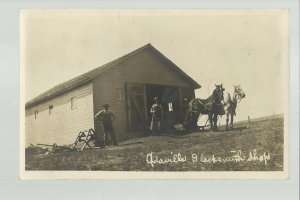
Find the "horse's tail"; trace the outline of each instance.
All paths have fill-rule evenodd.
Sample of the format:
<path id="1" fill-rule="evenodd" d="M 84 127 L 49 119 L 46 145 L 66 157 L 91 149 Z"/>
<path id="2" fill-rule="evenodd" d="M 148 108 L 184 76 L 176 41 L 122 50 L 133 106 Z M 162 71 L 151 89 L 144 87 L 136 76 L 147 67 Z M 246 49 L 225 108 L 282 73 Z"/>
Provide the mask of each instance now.
<path id="1" fill-rule="evenodd" d="M 197 125 L 197 120 L 199 116 L 200 113 L 203 112 L 204 106 L 199 99 L 195 98 L 196 99 L 192 99 L 188 104 L 188 107 L 186 111 L 183 125 L 186 129 L 195 128 Z"/>

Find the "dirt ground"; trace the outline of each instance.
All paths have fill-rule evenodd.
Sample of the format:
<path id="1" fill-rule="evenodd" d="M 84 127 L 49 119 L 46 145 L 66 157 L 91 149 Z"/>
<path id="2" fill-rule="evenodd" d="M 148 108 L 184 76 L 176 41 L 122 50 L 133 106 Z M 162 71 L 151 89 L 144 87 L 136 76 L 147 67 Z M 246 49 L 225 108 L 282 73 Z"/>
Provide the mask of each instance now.
<path id="1" fill-rule="evenodd" d="M 182 134 L 177 132 L 165 134 L 161 136 L 151 136 L 133 139 L 122 142 L 120 146 L 110 147 L 102 149 L 86 149 L 82 151 L 60 153 L 51 155 L 36 155 L 26 158 L 26 170 L 87 170 L 124 171 L 279 171 L 283 170 L 283 128 L 284 126 L 283 117 L 277 117 L 273 118 L 264 118 L 250 122 L 237 123 L 234 130 L 230 131 L 225 131 L 223 126 L 219 132 L 202 131 Z"/>

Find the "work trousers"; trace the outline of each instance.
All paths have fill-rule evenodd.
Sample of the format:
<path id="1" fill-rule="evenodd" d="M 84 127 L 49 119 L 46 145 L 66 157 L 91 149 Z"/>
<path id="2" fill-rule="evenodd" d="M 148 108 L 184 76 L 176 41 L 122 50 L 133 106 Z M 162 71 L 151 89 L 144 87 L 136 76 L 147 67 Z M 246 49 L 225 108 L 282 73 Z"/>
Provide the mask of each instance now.
<path id="1" fill-rule="evenodd" d="M 117 142 L 115 134 L 113 127 L 112 122 L 103 122 L 104 131 L 105 135 L 105 144 L 108 144 L 109 140 L 108 139 L 108 134 L 112 140 L 114 146 L 115 144 L 116 146 Z"/>

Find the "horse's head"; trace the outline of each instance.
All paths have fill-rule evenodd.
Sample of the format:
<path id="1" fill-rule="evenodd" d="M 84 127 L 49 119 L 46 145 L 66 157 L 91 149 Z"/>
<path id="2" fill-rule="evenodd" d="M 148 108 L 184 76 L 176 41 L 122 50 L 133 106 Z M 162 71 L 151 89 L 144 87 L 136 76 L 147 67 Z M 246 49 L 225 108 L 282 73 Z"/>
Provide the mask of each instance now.
<path id="1" fill-rule="evenodd" d="M 237 95 L 238 99 L 241 100 L 244 98 L 246 97 L 244 96 L 246 96 L 244 91 L 243 90 L 240 85 L 236 85 L 238 86 L 234 86 L 234 91 Z"/>
<path id="2" fill-rule="evenodd" d="M 216 88 L 216 92 L 217 91 L 221 101 L 224 100 L 224 95 L 225 87 L 224 89 L 222 84 L 218 85 L 215 84 Z"/>

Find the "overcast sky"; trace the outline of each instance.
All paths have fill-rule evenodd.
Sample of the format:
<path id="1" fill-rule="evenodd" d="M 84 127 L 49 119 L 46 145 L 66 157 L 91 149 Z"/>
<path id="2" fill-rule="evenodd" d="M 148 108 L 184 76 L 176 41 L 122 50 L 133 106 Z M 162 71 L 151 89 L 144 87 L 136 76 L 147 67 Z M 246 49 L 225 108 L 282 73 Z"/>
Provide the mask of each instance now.
<path id="1" fill-rule="evenodd" d="M 240 84 L 246 94 L 246 98 L 238 105 L 237 112 L 238 120 L 246 119 L 248 115 L 255 117 L 270 115 L 284 112 L 284 105 L 288 84 L 288 12 L 284 10 L 197 10 L 192 10 L 59 10 L 31 10 L 23 11 L 21 17 L 21 65 L 25 70 L 25 100 L 27 101 L 56 85 L 68 80 L 130 52 L 146 44 L 150 43 L 189 75 L 203 87 L 196 92 L 197 97 L 205 98 L 211 94 L 214 88 L 214 84 L 223 84 L 227 92 L 233 93 L 233 85 Z"/>

